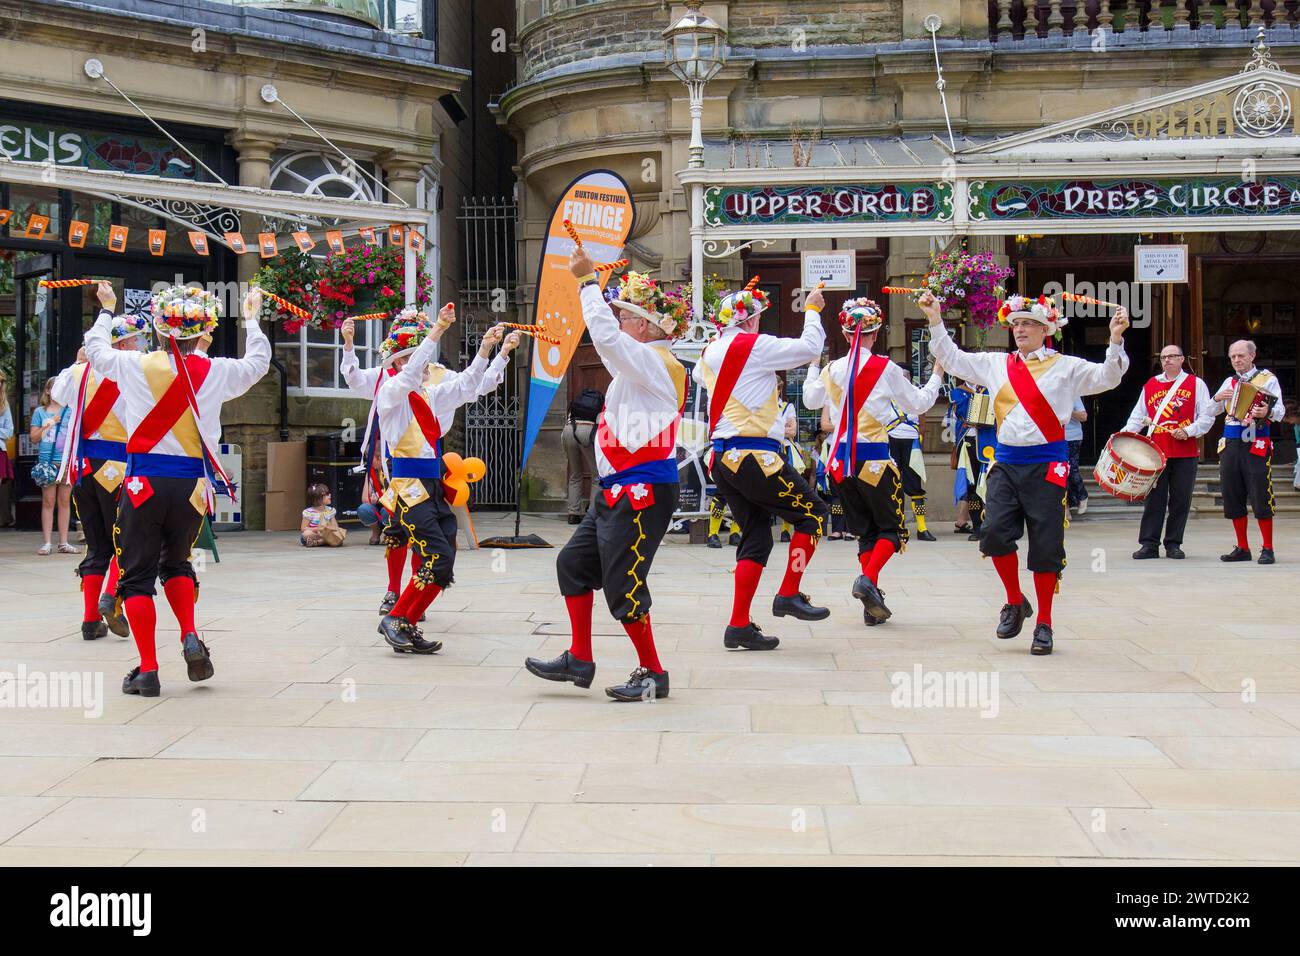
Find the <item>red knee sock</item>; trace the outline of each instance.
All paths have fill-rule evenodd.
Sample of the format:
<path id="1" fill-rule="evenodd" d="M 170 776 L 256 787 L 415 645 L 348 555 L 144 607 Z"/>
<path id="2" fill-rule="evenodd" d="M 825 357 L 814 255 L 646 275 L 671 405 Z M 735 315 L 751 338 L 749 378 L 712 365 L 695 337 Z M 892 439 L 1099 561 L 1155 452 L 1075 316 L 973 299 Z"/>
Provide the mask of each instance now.
<path id="1" fill-rule="evenodd" d="M 131 633 L 136 643 L 140 659 L 141 672 L 158 671 L 155 643 L 156 611 L 153 597 L 146 595 L 133 595 L 124 599 L 124 610 L 130 626 Z"/>
<path id="2" fill-rule="evenodd" d="M 163 586 L 168 602 L 179 624 L 182 640 L 186 633 L 195 632 L 195 582 L 189 577 L 182 574 L 166 581 Z"/>
<path id="3" fill-rule="evenodd" d="M 592 620 L 594 593 L 589 591 L 579 595 L 565 596 L 565 601 L 570 621 L 572 634 L 570 652 L 572 656 L 585 662 L 594 661 L 592 646 Z"/>
<path id="4" fill-rule="evenodd" d="M 653 638 L 650 620 L 648 614 L 643 620 L 623 623 L 623 627 L 631 640 L 637 652 L 640 665 L 656 673 L 663 673 L 663 667 L 659 660 Z"/>
<path id="5" fill-rule="evenodd" d="M 1247 519 L 1244 515 L 1243 517 L 1232 519 L 1233 528 L 1236 534 L 1237 542 L 1237 546 L 1244 550 L 1249 550 L 1249 545 L 1247 533 Z"/>
<path id="6" fill-rule="evenodd" d="M 1262 547 L 1266 549 L 1272 550 L 1273 544 L 1272 538 L 1273 526 L 1273 518 L 1257 519 L 1262 539 Z"/>
<path id="7" fill-rule="evenodd" d="M 409 548 L 405 545 L 399 546 L 390 546 L 386 554 L 386 560 L 388 572 L 388 583 L 387 590 L 393 593 L 400 594 L 402 590 L 402 575 L 404 566 Z"/>
<path id="8" fill-rule="evenodd" d="M 869 578 L 872 582 L 878 584 L 879 575 L 883 567 L 896 552 L 894 543 L 887 539 L 878 539 L 871 551 L 859 554 L 859 559 L 863 574 Z"/>
<path id="9" fill-rule="evenodd" d="M 744 627 L 750 623 L 750 607 L 763 572 L 763 566 L 751 560 L 744 559 L 737 562 L 735 570 L 735 586 L 732 615 L 729 626 Z"/>
<path id="10" fill-rule="evenodd" d="M 103 590 L 107 593 L 115 596 L 120 574 L 120 570 L 116 554 L 110 561 L 108 571 Z"/>
<path id="11" fill-rule="evenodd" d="M 98 622 L 100 618 L 98 607 L 98 603 L 105 576 L 93 575 L 83 575 L 81 581 L 83 600 L 83 622 Z"/>
<path id="12" fill-rule="evenodd" d="M 410 556 L 411 560 L 410 563 L 411 573 L 413 574 L 417 572 L 422 563 L 422 559 L 420 555 L 417 551 L 411 550 Z"/>
<path id="13" fill-rule="evenodd" d="M 1015 552 L 1003 555 L 996 556 L 991 559 L 1004 585 L 1007 597 L 1007 603 L 1018 606 L 1024 598 L 1019 584 L 1017 558 Z"/>
<path id="14" fill-rule="evenodd" d="M 389 613 L 392 616 L 402 618 L 413 624 L 418 623 L 419 619 L 442 590 L 438 585 L 431 584 L 420 587 L 417 583 L 418 579 L 413 577 L 402 592 L 397 602 Z"/>
<path id="15" fill-rule="evenodd" d="M 1053 598 L 1058 580 L 1057 574 L 1048 572 L 1034 572 L 1033 576 L 1036 595 L 1038 603 L 1036 623 L 1051 626 L 1052 622 L 1051 612 Z"/>
<path id="16" fill-rule="evenodd" d="M 795 532 L 791 538 L 787 569 L 778 592 L 778 596 L 791 597 L 799 593 L 799 585 L 804 572 L 810 562 L 816 547 L 816 540 L 811 536 L 802 532 Z"/>

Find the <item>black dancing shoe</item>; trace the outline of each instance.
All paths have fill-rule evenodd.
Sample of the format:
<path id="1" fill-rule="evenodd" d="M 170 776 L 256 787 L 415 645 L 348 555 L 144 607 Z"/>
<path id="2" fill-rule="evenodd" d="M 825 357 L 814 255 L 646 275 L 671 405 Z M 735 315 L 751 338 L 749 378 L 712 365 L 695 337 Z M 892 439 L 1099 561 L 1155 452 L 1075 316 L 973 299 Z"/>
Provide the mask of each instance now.
<path id="1" fill-rule="evenodd" d="M 160 697 L 160 684 L 157 670 L 143 673 L 137 665 L 123 678 L 122 693 L 130 695 L 138 695 L 144 697 Z"/>
<path id="2" fill-rule="evenodd" d="M 800 620 L 811 621 L 817 621 L 825 619 L 831 615 L 828 608 L 812 606 L 806 594 L 800 593 L 796 595 L 787 597 L 779 595 L 775 596 L 771 613 L 776 617 L 793 616 Z"/>
<path id="3" fill-rule="evenodd" d="M 399 651 L 410 650 L 413 646 L 410 637 L 410 625 L 403 619 L 386 614 L 379 622 L 378 632 L 390 646 Z"/>
<path id="4" fill-rule="evenodd" d="M 571 514 L 567 516 L 567 524 L 572 526 L 580 524 L 583 516 Z"/>
<path id="5" fill-rule="evenodd" d="M 108 631 L 106 624 L 102 621 L 89 621 L 81 623 L 81 633 L 84 640 L 89 641 L 99 639 L 107 635 Z"/>
<path id="6" fill-rule="evenodd" d="M 712 534 L 707 537 L 707 546 L 712 549 L 721 549 L 722 545 L 718 535 Z"/>
<path id="7" fill-rule="evenodd" d="M 1033 612 L 1033 608 L 1027 597 L 1022 595 L 1021 605 L 1004 604 L 1000 613 L 999 623 L 995 635 L 1000 639 L 1008 639 L 1016 637 L 1021 631 L 1024 622 Z"/>
<path id="8" fill-rule="evenodd" d="M 406 625 L 406 634 L 410 643 L 408 647 L 393 646 L 394 653 L 432 654 L 436 653 L 443 648 L 442 642 L 425 640 L 421 629 L 406 622 L 402 622 Z"/>
<path id="9" fill-rule="evenodd" d="M 740 648 L 751 650 L 774 650 L 779 644 L 779 638 L 773 637 L 765 637 L 758 626 L 752 622 L 743 627 L 728 626 L 724 635 L 724 647 L 731 649 Z"/>
<path id="10" fill-rule="evenodd" d="M 527 671 L 543 679 L 558 682 L 570 682 L 579 688 L 588 689 L 593 682 L 596 669 L 594 662 L 583 661 L 575 657 L 569 650 L 565 650 L 561 655 L 551 660 L 543 660 L 531 657 L 527 658 L 524 665 Z"/>
<path id="11" fill-rule="evenodd" d="M 977 541 L 981 540 L 982 536 L 982 531 L 978 529 L 971 532 L 967 539 L 969 541 Z"/>
<path id="12" fill-rule="evenodd" d="M 1269 548 L 1262 548 L 1257 562 L 1262 565 L 1271 565 L 1275 563 L 1275 556 L 1273 550 Z"/>
<path id="13" fill-rule="evenodd" d="M 196 633 L 190 632 L 185 635 L 182 645 L 183 649 L 183 657 L 187 665 L 188 679 L 195 682 L 206 680 L 213 676 L 214 670 L 209 651 L 204 642 L 199 639 Z"/>
<path id="14" fill-rule="evenodd" d="M 1185 554 L 1179 546 L 1166 546 L 1165 550 L 1167 559 L 1185 559 Z"/>
<path id="15" fill-rule="evenodd" d="M 882 622 L 890 618 L 891 613 L 884 603 L 883 594 L 867 575 L 859 575 L 856 579 L 852 589 L 852 596 L 863 603 L 865 613 L 874 619 L 873 623 L 877 621 Z"/>
<path id="16" fill-rule="evenodd" d="M 98 611 L 103 618 L 109 631 L 120 637 L 128 637 L 130 633 L 129 624 L 122 610 L 121 603 L 118 598 L 106 593 L 101 595 L 98 605 Z"/>
<path id="17" fill-rule="evenodd" d="M 1160 558 L 1159 549 L 1153 546 L 1144 545 L 1131 554 L 1134 560 L 1142 560 Z"/>
<path id="18" fill-rule="evenodd" d="M 781 543 L 786 543 L 791 540 L 791 536 L 789 531 L 782 531 L 780 538 Z"/>
<path id="19" fill-rule="evenodd" d="M 1051 626 L 1040 622 L 1035 628 L 1030 651 L 1031 655 L 1051 655 L 1053 648 L 1053 632 Z"/>
<path id="20" fill-rule="evenodd" d="M 873 617 L 868 609 L 864 607 L 863 616 L 864 624 L 869 627 L 877 626 L 886 623 L 885 620 L 881 620 Z"/>
<path id="21" fill-rule="evenodd" d="M 654 672 L 643 666 L 639 666 L 631 672 L 626 682 L 606 688 L 605 691 L 608 696 L 620 702 L 651 701 L 669 696 L 669 672 Z"/>
<path id="22" fill-rule="evenodd" d="M 379 615 L 384 616 L 389 614 L 399 599 L 399 595 L 391 591 L 387 591 L 384 596 L 379 607 Z"/>
<path id="23" fill-rule="evenodd" d="M 917 540 L 931 542 L 937 541 L 936 536 L 928 530 L 922 531 L 917 534 Z"/>
<path id="24" fill-rule="evenodd" d="M 1248 562 L 1252 560 L 1252 555 L 1250 549 L 1244 549 L 1239 546 L 1234 546 L 1231 552 L 1220 556 L 1221 562 Z"/>
<path id="25" fill-rule="evenodd" d="M 970 534 L 973 530 L 973 526 L 969 524 L 964 525 L 959 525 L 954 527 L 953 532 L 955 534 Z"/>
<path id="26" fill-rule="evenodd" d="M 728 544 L 733 547 L 741 545 L 741 537 L 739 533 L 732 531 L 729 536 Z"/>

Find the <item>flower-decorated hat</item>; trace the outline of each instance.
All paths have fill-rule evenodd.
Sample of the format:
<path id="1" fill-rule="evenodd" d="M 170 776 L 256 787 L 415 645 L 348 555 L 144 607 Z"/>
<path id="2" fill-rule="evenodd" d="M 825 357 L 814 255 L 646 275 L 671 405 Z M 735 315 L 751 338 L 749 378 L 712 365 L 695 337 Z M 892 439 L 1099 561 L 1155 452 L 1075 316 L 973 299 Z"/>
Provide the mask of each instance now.
<path id="1" fill-rule="evenodd" d="M 690 307 L 678 293 L 665 293 L 656 280 L 652 279 L 646 274 L 629 271 L 621 279 L 617 290 L 606 290 L 606 298 L 612 310 L 625 312 L 645 319 L 665 333 L 670 338 L 678 337 L 685 332 L 690 313 Z"/>
<path id="2" fill-rule="evenodd" d="M 216 330 L 222 310 L 219 301 L 213 294 L 198 287 L 171 286 L 154 294 L 152 302 L 152 311 L 154 327 L 161 337 L 182 340 L 193 339 Z"/>
<path id="3" fill-rule="evenodd" d="M 135 336 L 147 333 L 149 328 L 149 322 L 143 315 L 120 315 L 113 318 L 110 328 L 111 343 L 116 344 Z"/>
<path id="4" fill-rule="evenodd" d="M 859 329 L 864 335 L 878 331 L 886 323 L 882 307 L 871 298 L 862 297 L 845 300 L 838 317 L 844 334 L 850 336 Z"/>
<path id="5" fill-rule="evenodd" d="M 1029 319 L 1045 326 L 1049 335 L 1054 335 L 1068 324 L 1068 320 L 1059 310 L 1051 297 L 1041 295 L 1034 299 L 1019 295 L 1013 295 L 1000 303 L 997 315 L 998 323 L 1008 328 L 1016 318 Z"/>
<path id="6" fill-rule="evenodd" d="M 741 291 L 730 294 L 722 298 L 717 319 L 718 326 L 726 328 L 738 325 L 761 313 L 771 305 L 769 297 L 760 289 L 756 287 L 760 277 L 756 276 Z"/>
<path id="7" fill-rule="evenodd" d="M 398 359 L 412 353 L 427 336 L 432 327 L 425 313 L 407 308 L 395 318 L 387 336 L 380 345 L 380 353 L 383 367 L 388 368 Z"/>

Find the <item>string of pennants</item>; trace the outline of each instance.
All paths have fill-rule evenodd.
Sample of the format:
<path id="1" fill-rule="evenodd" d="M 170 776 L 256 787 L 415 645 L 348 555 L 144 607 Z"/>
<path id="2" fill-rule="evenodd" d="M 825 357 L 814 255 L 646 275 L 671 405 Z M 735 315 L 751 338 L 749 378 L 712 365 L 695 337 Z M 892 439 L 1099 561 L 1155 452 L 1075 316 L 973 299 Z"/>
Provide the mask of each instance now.
<path id="1" fill-rule="evenodd" d="M 279 236 L 275 233 L 258 233 L 256 246 L 250 248 L 241 232 L 223 233 L 224 242 L 237 256 L 257 252 L 262 259 L 271 259 L 280 253 Z M 389 245 L 406 245 L 419 254 L 425 249 L 425 238 L 421 230 L 399 224 L 390 224 L 385 230 Z M 44 239 L 49 228 L 50 217 L 32 213 L 23 232 L 14 234 L 19 238 Z M 90 223 L 72 219 L 68 225 L 67 244 L 74 248 L 84 248 L 89 234 Z M 111 252 L 122 253 L 126 251 L 130 227 L 110 224 L 107 247 Z M 148 250 L 153 256 L 165 255 L 167 230 L 150 228 L 148 232 Z M 210 253 L 208 234 L 200 231 L 188 231 L 187 237 L 195 253 L 207 257 Z M 317 244 L 308 231 L 290 233 L 293 242 L 302 253 L 311 252 Z M 332 253 L 343 253 L 345 246 L 342 230 L 328 230 L 324 235 L 326 243 Z M 378 245 L 379 237 L 377 227 L 359 227 L 357 231 L 363 241 L 370 245 Z M 13 215 L 13 210 L 0 209 L 0 227 L 8 224 Z"/>

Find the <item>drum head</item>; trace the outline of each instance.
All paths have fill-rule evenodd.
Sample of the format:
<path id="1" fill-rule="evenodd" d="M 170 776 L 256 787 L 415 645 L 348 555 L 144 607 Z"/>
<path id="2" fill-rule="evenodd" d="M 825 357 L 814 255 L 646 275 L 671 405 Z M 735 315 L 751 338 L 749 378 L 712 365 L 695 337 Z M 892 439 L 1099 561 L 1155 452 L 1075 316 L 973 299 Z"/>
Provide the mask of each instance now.
<path id="1" fill-rule="evenodd" d="M 1125 432 L 1114 435 L 1110 441 L 1114 456 L 1130 466 L 1152 471 L 1162 469 L 1162 454 L 1156 445 L 1145 437 L 1132 433 Z"/>

